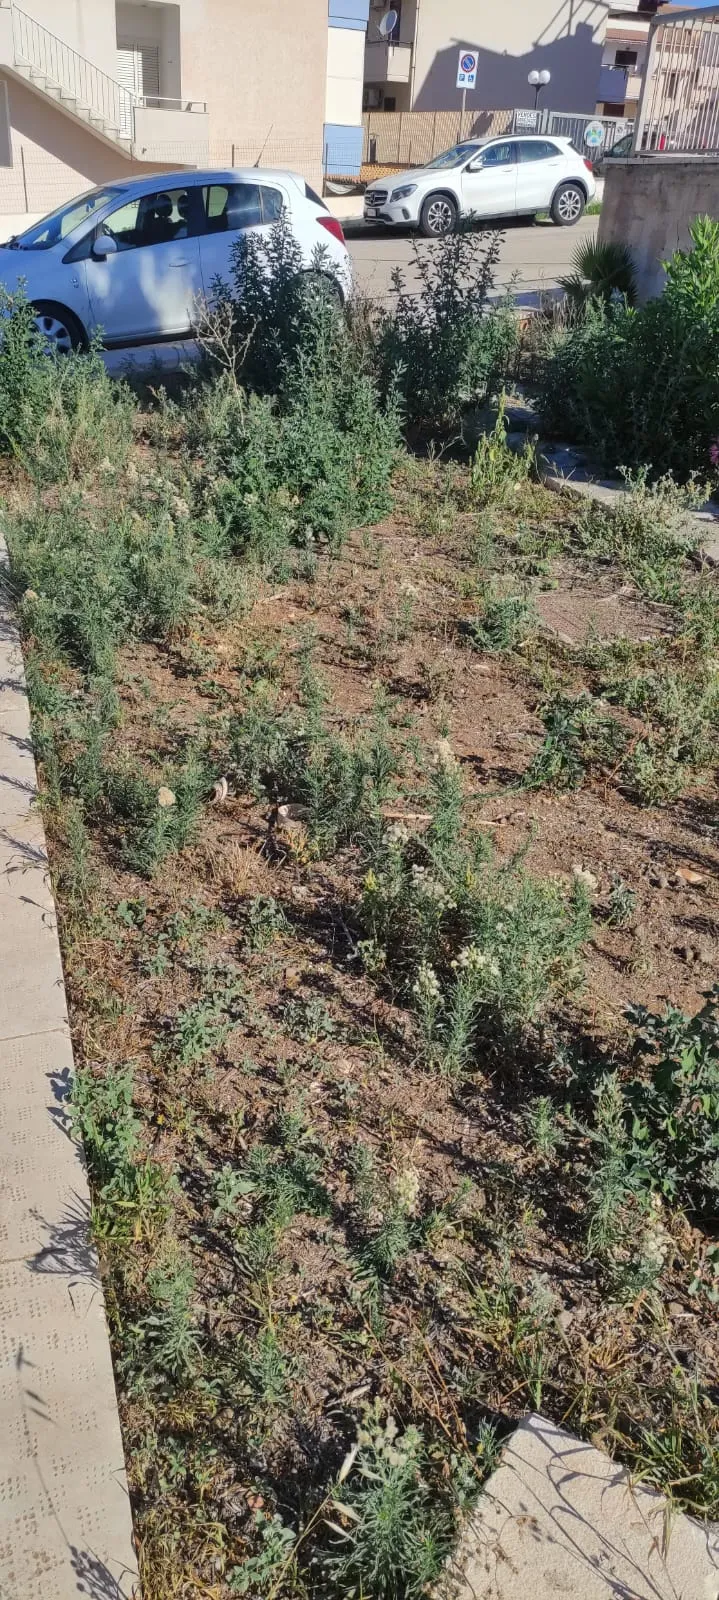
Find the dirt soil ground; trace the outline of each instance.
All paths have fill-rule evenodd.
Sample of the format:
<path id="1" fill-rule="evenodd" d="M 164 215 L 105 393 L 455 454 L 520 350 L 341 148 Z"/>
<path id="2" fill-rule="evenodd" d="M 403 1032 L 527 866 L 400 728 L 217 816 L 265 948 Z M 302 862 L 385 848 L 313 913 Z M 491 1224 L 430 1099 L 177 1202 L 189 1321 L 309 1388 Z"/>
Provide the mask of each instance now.
<path id="1" fill-rule="evenodd" d="M 174 1386 L 152 1374 L 157 1331 L 147 1313 L 147 1285 L 159 1265 L 152 1230 L 104 1246 L 116 1366 L 147 1598 L 312 1592 L 312 1561 L 333 1539 L 318 1513 L 360 1425 L 422 1429 L 446 1478 L 479 1479 L 487 1465 L 486 1418 L 503 1430 L 527 1409 L 540 1409 L 620 1455 L 655 1481 L 686 1480 L 683 1502 L 707 1510 L 712 1494 L 689 1480 L 706 1473 L 717 1439 L 712 1397 L 719 1365 L 716 1306 L 688 1288 L 708 1243 L 695 1221 L 663 1214 L 664 1264 L 658 1284 L 618 1303 L 587 1247 L 587 1194 L 593 1143 L 574 1093 L 581 1064 L 624 1060 L 630 1003 L 695 1013 L 715 976 L 719 922 L 719 849 L 714 781 L 702 772 L 672 804 L 639 805 L 610 761 L 590 767 L 579 787 L 563 792 L 523 782 L 546 734 L 540 710 L 558 686 L 574 694 L 597 685 L 597 647 L 619 638 L 641 651 L 673 642 L 669 607 L 645 600 L 620 569 L 568 555 L 563 540 L 576 508 L 536 487 L 498 516 L 466 511 L 445 487 L 461 470 L 424 463 L 402 469 L 393 520 L 353 534 L 338 559 L 321 554 L 301 575 L 258 585 L 246 617 L 162 647 L 133 644 L 121 658 L 119 748 L 168 758 L 190 730 L 201 730 L 215 756 L 216 782 L 195 841 L 148 881 L 121 866 L 121 837 L 111 831 L 93 841 L 95 887 L 84 919 L 62 904 L 68 840 L 51 824 L 77 1060 L 92 1075 L 131 1068 L 144 1148 L 175 1182 L 171 1227 L 159 1254 L 165 1284 L 189 1261 L 193 1280 L 182 1335 L 201 1348 Z M 413 1022 L 402 997 L 364 971 L 358 914 L 360 841 L 318 860 L 300 818 L 280 811 L 285 795 L 259 799 L 238 786 L 225 733 L 267 679 L 291 705 L 310 638 L 313 667 L 325 685 L 327 725 L 346 732 L 366 724 L 380 694 L 407 773 L 386 818 L 421 828 L 427 802 L 420 771 L 443 740 L 459 762 L 471 821 L 490 837 L 498 863 L 521 853 L 528 872 L 570 885 L 580 873 L 592 900 L 592 931 L 575 985 L 506 1060 L 487 1042 L 471 1071 L 452 1082 L 420 1065 Z M 490 574 L 496 590 L 518 586 L 536 607 L 536 620 L 508 652 L 475 649 L 466 631 Z M 238 1574 L 275 1513 L 294 1536 L 313 1523 L 302 1548 L 246 1591 Z M 370 1275 L 368 1248 L 402 1196 L 405 1233 L 385 1271 Z M 550 1135 L 537 1135 L 538 1096 L 549 1106 Z M 619 709 L 633 738 L 642 721 Z M 612 916 L 619 885 L 627 916 Z M 279 1201 L 276 1165 L 290 1178 Z"/>

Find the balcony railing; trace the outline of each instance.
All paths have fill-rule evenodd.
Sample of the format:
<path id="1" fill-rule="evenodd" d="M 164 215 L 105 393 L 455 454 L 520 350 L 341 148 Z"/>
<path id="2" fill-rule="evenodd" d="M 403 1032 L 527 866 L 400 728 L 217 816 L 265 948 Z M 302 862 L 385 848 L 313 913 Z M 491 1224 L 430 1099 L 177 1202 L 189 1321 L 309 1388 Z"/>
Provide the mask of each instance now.
<path id="1" fill-rule="evenodd" d="M 712 155 L 719 153 L 719 5 L 715 4 L 704 8 L 676 12 L 671 16 L 659 13 L 651 24 L 645 72 L 635 130 L 633 153 L 641 156 Z"/>
<path id="2" fill-rule="evenodd" d="M 628 74 L 626 69 L 610 65 L 602 65 L 600 72 L 598 99 L 605 102 L 623 105 L 627 97 L 627 86 Z"/>
<path id="3" fill-rule="evenodd" d="M 183 113 L 203 115 L 207 114 L 207 102 L 179 97 L 167 97 L 156 95 L 145 95 L 133 94 L 134 105 L 152 109 L 178 111 Z"/>

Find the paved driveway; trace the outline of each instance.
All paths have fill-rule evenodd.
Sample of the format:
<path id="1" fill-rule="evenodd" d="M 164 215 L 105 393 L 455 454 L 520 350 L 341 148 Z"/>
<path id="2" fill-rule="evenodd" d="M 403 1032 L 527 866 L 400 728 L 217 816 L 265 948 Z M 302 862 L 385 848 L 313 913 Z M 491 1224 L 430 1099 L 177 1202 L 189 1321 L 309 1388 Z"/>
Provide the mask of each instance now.
<path id="1" fill-rule="evenodd" d="M 549 222 L 530 224 L 518 219 L 506 225 L 496 287 L 501 291 L 516 279 L 515 291 L 520 304 L 535 304 L 540 292 L 555 287 L 558 277 L 570 270 L 571 259 L 578 245 L 596 234 L 599 217 L 584 217 L 574 228 L 558 228 Z M 347 242 L 353 258 L 357 288 L 374 298 L 387 299 L 391 294 L 391 276 L 396 265 L 401 266 L 409 283 L 413 280 L 414 245 L 415 233 L 400 234 L 347 223 L 346 229 Z M 418 238 L 419 249 L 425 248 L 425 240 Z"/>

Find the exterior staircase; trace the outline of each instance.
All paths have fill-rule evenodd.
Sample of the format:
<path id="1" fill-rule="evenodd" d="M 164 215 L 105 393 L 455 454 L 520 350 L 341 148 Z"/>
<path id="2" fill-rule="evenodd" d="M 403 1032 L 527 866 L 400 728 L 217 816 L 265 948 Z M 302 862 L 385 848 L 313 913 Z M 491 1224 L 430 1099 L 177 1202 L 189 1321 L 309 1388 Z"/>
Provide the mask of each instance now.
<path id="1" fill-rule="evenodd" d="M 35 91 L 55 101 L 66 114 L 90 127 L 95 134 L 129 159 L 133 154 L 135 109 L 137 97 L 8 0 L 0 0 L 0 65 Z"/>

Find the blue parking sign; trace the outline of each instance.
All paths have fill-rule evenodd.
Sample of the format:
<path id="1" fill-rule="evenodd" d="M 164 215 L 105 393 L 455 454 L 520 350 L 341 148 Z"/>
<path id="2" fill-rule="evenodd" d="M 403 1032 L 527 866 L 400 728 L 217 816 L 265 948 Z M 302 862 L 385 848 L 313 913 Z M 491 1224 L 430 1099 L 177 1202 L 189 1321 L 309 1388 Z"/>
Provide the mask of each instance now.
<path id="1" fill-rule="evenodd" d="M 464 90 L 475 87 L 477 78 L 478 64 L 478 55 L 475 51 L 461 50 L 459 56 L 456 86 Z"/>

